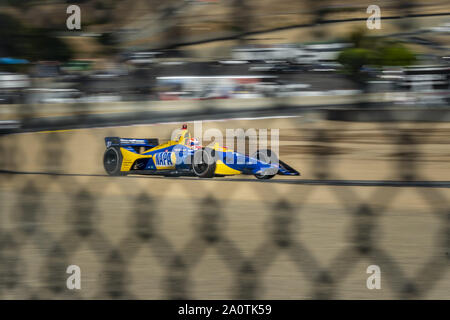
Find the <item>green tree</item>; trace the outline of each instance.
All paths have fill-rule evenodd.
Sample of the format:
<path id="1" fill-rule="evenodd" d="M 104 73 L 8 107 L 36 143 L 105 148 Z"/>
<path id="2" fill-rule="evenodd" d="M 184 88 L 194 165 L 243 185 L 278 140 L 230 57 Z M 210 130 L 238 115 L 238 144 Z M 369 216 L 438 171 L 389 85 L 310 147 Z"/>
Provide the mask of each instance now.
<path id="1" fill-rule="evenodd" d="M 379 66 L 406 66 L 410 65 L 414 63 L 416 59 L 414 54 L 410 50 L 398 43 L 388 44 L 381 48 Z"/>
<path id="2" fill-rule="evenodd" d="M 342 51 L 337 60 L 343 65 L 345 73 L 355 80 L 360 83 L 364 83 L 367 74 L 363 72 L 363 67 L 368 66 L 378 67 L 389 66 L 407 66 L 413 64 L 415 61 L 415 57 L 414 53 L 404 46 L 396 41 L 383 39 L 375 37 L 367 37 L 363 30 L 358 30 L 349 35 L 349 40 L 353 45 L 352 47 Z"/>

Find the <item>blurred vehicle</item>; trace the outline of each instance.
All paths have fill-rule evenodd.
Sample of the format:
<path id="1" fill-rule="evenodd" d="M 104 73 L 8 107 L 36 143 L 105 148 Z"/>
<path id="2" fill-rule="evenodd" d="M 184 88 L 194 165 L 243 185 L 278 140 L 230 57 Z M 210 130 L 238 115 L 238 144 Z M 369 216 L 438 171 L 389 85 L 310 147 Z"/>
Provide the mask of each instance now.
<path id="1" fill-rule="evenodd" d="M 279 83 L 275 82 L 264 82 L 260 83 L 257 83 L 253 84 L 254 90 L 267 97 L 272 97 L 276 96 L 280 86 Z"/>
<path id="2" fill-rule="evenodd" d="M 322 63 L 313 64 L 309 70 L 313 72 L 335 72 L 342 68 L 342 66 L 340 63 L 334 62 L 320 62 Z"/>
<path id="3" fill-rule="evenodd" d="M 134 82 L 126 69 L 119 66 L 112 68 L 92 71 L 91 73 L 83 75 L 78 79 L 73 87 L 74 88 L 88 95 L 99 94 L 121 94 L 130 90 L 130 88 Z"/>
<path id="4" fill-rule="evenodd" d="M 285 62 L 283 63 L 272 63 L 256 64 L 252 65 L 249 67 L 249 71 L 254 72 L 281 73 L 297 73 L 302 72 L 307 70 L 308 69 L 303 66 L 298 65 Z"/>
<path id="5" fill-rule="evenodd" d="M 313 52 L 306 50 L 299 49 L 296 56 L 290 60 L 292 64 L 303 65 L 311 65 L 317 62 L 319 59 L 318 55 L 314 52 Z"/>
<path id="6" fill-rule="evenodd" d="M 82 97 L 82 93 L 78 90 L 74 89 L 61 89 L 39 88 L 33 88 L 25 90 L 25 96 L 26 102 L 31 104 L 48 103 L 76 103 L 78 98 Z"/>
<path id="7" fill-rule="evenodd" d="M 18 104 L 23 102 L 23 95 L 22 91 L 30 86 L 30 81 L 28 76 L 23 74 L 10 73 L 6 72 L 0 72 L 0 104 Z"/>
<path id="8" fill-rule="evenodd" d="M 146 51 L 148 52 L 142 51 L 144 52 L 136 52 L 126 53 L 122 55 L 124 61 L 135 65 L 139 65 L 152 64 L 158 62 L 157 58 L 162 55 L 162 52 L 154 51 Z"/>
<path id="9" fill-rule="evenodd" d="M 238 65 L 247 64 L 250 62 L 246 60 L 220 60 L 219 59 L 218 64 L 227 65 Z"/>
<path id="10" fill-rule="evenodd" d="M 384 68 L 375 80 L 368 81 L 371 87 L 371 91 L 383 91 L 392 93 L 390 95 L 395 104 L 408 105 L 443 106 L 448 105 L 450 96 L 450 66 L 446 65 L 417 65 L 410 67 L 396 67 Z"/>
<path id="11" fill-rule="evenodd" d="M 34 69 L 32 73 L 32 76 L 38 78 L 54 78 L 59 76 L 60 74 L 60 62 L 56 61 L 40 61 L 35 64 Z"/>
<path id="12" fill-rule="evenodd" d="M 256 62 L 260 61 L 264 61 L 277 60 L 286 61 L 295 57 L 296 55 L 296 47 L 292 45 L 274 45 L 272 46 L 248 46 L 236 48 L 232 50 L 232 57 L 234 60 Z"/>
<path id="13" fill-rule="evenodd" d="M 180 100 L 195 99 L 195 97 L 192 97 L 192 93 L 188 92 L 180 91 L 167 91 L 159 93 L 158 98 L 163 101 L 168 100 Z"/>
<path id="14" fill-rule="evenodd" d="M 168 176 L 195 176 L 201 178 L 212 178 L 216 176 L 226 176 L 242 174 L 253 175 L 258 179 L 270 179 L 277 175 L 299 176 L 299 172 L 280 160 L 276 154 L 270 150 L 258 150 L 251 157 L 231 150 L 216 143 L 212 148 L 200 146 L 198 140 L 192 137 L 184 124 L 182 129 L 174 139 L 160 145 L 158 138 L 144 139 L 109 137 L 105 138 L 106 149 L 103 160 L 105 171 L 110 175 L 145 174 L 153 174 Z"/>
<path id="15" fill-rule="evenodd" d="M 157 77 L 157 88 L 159 97 L 163 100 L 184 99 L 220 99 L 232 97 L 236 97 L 241 93 L 241 97 L 246 96 L 250 93 L 249 90 L 244 89 L 243 86 L 247 84 L 252 84 L 264 82 L 277 78 L 273 76 L 253 75 L 236 75 L 234 76 L 177 76 Z"/>
<path id="16" fill-rule="evenodd" d="M 22 125 L 20 121 L 14 120 L 0 120 L 0 134 L 5 134 L 9 133 L 14 132 L 14 130 L 21 128 Z"/>
<path id="17" fill-rule="evenodd" d="M 23 102 L 23 96 L 20 92 L 0 91 L 0 104 L 19 104 Z"/>
<path id="18" fill-rule="evenodd" d="M 128 73 L 125 69 L 121 68 L 114 68 L 112 69 L 108 69 L 95 71 L 89 74 L 87 78 L 94 79 L 110 79 L 119 77 L 127 75 Z"/>
<path id="19" fill-rule="evenodd" d="M 303 95 L 303 89 L 307 89 L 312 85 L 308 84 L 304 84 L 296 83 L 294 84 L 290 84 L 280 85 L 276 93 L 277 98 L 278 97 L 291 97 Z"/>
<path id="20" fill-rule="evenodd" d="M 258 83 L 253 85 L 255 91 L 260 93 L 268 97 L 283 97 L 301 95 L 304 89 L 311 87 L 311 84 L 297 83 L 289 83 L 269 82 L 267 83 Z"/>
<path id="21" fill-rule="evenodd" d="M 315 60 L 324 62 L 329 61 L 333 61 L 337 60 L 339 53 L 343 50 L 351 46 L 351 44 L 347 43 L 326 43 L 324 44 L 308 44 L 303 47 L 305 51 L 315 55 Z"/>
<path id="22" fill-rule="evenodd" d="M 4 72 L 0 72 L 0 90 L 5 89 L 17 89 L 28 88 L 30 85 L 30 81 L 28 76 L 23 74 L 19 74 Z"/>
<path id="23" fill-rule="evenodd" d="M 253 90 L 249 90 L 241 89 L 243 90 L 238 90 L 234 91 L 231 95 L 232 98 L 239 99 L 248 99 L 261 98 L 265 96 L 261 93 Z"/>
<path id="24" fill-rule="evenodd" d="M 433 90 L 449 90 L 450 70 L 450 66 L 415 66 L 413 67 L 408 67 L 403 69 L 399 85 L 402 89 L 414 91 Z"/>

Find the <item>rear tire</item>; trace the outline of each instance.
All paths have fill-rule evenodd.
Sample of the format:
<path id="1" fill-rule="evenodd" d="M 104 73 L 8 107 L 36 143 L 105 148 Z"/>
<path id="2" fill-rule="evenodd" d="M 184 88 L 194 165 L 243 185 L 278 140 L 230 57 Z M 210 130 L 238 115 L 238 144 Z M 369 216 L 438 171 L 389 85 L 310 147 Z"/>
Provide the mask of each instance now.
<path id="1" fill-rule="evenodd" d="M 107 148 L 104 154 L 103 162 L 105 170 L 109 175 L 114 176 L 123 176 L 127 174 L 128 173 L 120 171 L 121 169 L 123 158 L 122 153 L 121 155 L 120 147 L 112 146 L 114 147 L 111 147 Z"/>
<path id="2" fill-rule="evenodd" d="M 269 163 L 278 163 L 278 158 L 276 154 L 269 149 L 265 150 L 257 150 L 253 157 L 264 162 Z M 265 175 L 259 174 L 255 174 L 254 176 L 258 179 L 263 180 L 267 180 L 273 178 L 277 173 L 277 172 L 273 174 L 263 174 Z"/>
<path id="3" fill-rule="evenodd" d="M 216 164 L 214 157 L 215 157 L 215 151 L 206 147 L 205 149 L 200 149 L 195 152 L 193 158 L 192 165 L 192 169 L 194 173 L 197 177 L 204 178 L 213 178 L 215 174 Z"/>

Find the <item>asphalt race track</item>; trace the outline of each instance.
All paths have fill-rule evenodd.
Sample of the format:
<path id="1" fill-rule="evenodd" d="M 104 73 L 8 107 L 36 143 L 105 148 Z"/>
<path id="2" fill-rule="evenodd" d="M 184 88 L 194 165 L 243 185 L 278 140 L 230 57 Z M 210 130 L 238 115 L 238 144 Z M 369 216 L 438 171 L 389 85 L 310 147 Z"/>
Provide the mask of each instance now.
<path id="1" fill-rule="evenodd" d="M 137 178 L 185 180 L 202 180 L 206 182 L 211 181 L 223 181 L 239 183 L 240 182 L 271 183 L 313 185 L 344 186 L 367 186 L 372 187 L 376 186 L 395 187 L 425 187 L 450 188 L 450 181 L 409 181 L 369 180 L 332 180 L 310 179 L 300 179 L 296 178 L 286 179 L 278 179 L 274 178 L 269 180 L 264 181 L 251 178 L 233 178 L 217 177 L 211 180 L 201 179 L 194 177 L 167 177 L 156 175 L 130 175 L 126 177 L 130 179 Z M 21 175 L 39 175 L 62 176 L 83 176 L 98 177 L 109 176 L 106 174 L 102 175 L 98 174 L 85 175 L 81 174 L 71 174 L 48 172 L 32 172 L 18 171 L 0 170 L 0 174 Z"/>

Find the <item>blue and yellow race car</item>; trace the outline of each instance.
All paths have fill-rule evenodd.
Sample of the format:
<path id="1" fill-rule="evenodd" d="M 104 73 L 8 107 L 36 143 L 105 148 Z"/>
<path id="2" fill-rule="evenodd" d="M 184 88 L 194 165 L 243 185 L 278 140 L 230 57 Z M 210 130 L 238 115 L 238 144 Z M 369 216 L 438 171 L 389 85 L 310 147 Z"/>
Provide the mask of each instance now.
<path id="1" fill-rule="evenodd" d="M 285 163 L 279 160 L 276 154 L 268 149 L 256 151 L 253 156 L 248 156 L 217 145 L 210 147 L 200 147 L 192 137 L 184 124 L 182 129 L 174 139 L 162 144 L 156 138 L 146 139 L 111 137 L 105 137 L 106 149 L 103 160 L 105 169 L 108 174 L 113 176 L 132 174 L 152 174 L 168 176 L 196 176 L 202 178 L 211 178 L 217 176 L 227 176 L 240 174 L 253 175 L 259 179 L 269 179 L 278 174 L 283 175 L 297 176 L 301 174 Z"/>

